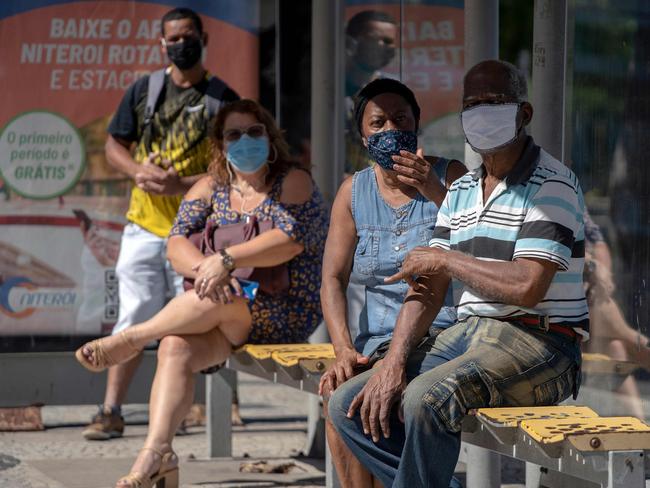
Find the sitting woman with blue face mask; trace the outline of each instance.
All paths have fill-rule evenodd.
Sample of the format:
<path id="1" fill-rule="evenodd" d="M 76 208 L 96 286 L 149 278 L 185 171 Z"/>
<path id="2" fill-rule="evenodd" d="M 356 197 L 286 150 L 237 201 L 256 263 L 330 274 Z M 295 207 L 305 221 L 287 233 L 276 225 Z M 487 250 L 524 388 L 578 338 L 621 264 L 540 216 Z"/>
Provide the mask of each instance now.
<path id="1" fill-rule="evenodd" d="M 407 283 L 385 284 L 383 279 L 398 271 L 407 253 L 416 246 L 427 246 L 432 237 L 438 210 L 451 183 L 467 171 L 461 163 L 440 157 L 424 156 L 417 143 L 420 109 L 412 91 L 399 81 L 391 79 L 376 79 L 360 90 L 355 99 L 355 116 L 358 130 L 371 158 L 377 164 L 356 173 L 342 184 L 333 205 L 323 264 L 323 280 L 321 288 L 321 298 L 325 319 L 336 354 L 336 361 L 321 379 L 321 393 L 327 399 L 332 391 L 357 373 L 370 367 L 387 352 L 399 310 L 408 291 Z M 332 455 L 342 486 L 374 486 L 371 476 L 354 457 L 328 420 L 327 435 Z M 346 291 L 352 271 L 365 289 L 365 303 L 359 318 L 359 334 L 353 341 L 348 325 Z M 456 322 L 450 294 L 443 308 L 432 324 L 431 337 L 421 344 L 423 354 L 439 330 Z"/>
<path id="2" fill-rule="evenodd" d="M 129 475 L 118 482 L 117 488 L 149 486 L 164 478 L 168 488 L 178 487 L 178 461 L 171 447 L 173 435 L 192 404 L 195 373 L 226 361 L 234 348 L 244 343 L 304 343 L 322 319 L 319 295 L 323 250 L 328 225 L 326 207 L 309 173 L 290 160 L 287 145 L 271 115 L 254 100 L 240 100 L 224 106 L 217 115 L 213 136 L 215 156 L 207 176 L 195 184 L 184 197 L 169 238 L 168 257 L 177 272 L 194 280 L 194 288 L 175 298 L 155 316 L 116 335 L 88 343 L 77 351 L 77 358 L 88 370 L 97 371 L 130 358 L 153 340 L 160 339 L 157 369 L 151 392 L 149 432 L 145 444 Z M 206 258 L 188 238 L 208 226 L 225 227 L 254 219 L 258 222 L 273 222 L 273 227 L 246 241 L 229 245 Z M 256 295 L 246 297 L 245 283 L 230 276 L 243 268 L 270 268 L 283 263 L 288 266 L 288 288 L 276 293 L 266 293 L 261 285 Z"/>

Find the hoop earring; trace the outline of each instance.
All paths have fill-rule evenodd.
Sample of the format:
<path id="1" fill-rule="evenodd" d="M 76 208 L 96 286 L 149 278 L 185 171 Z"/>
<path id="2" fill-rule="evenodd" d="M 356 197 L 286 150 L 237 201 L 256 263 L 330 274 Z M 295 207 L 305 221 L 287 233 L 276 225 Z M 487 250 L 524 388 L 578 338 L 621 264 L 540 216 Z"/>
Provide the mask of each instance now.
<path id="1" fill-rule="evenodd" d="M 230 166 L 230 162 L 226 160 L 226 167 L 229 177 L 229 185 L 232 185 L 233 179 L 234 181 L 234 176 L 232 172 L 232 170 Z"/>
<path id="2" fill-rule="evenodd" d="M 271 143 L 270 145 L 274 152 L 274 156 L 273 159 L 267 161 L 268 164 L 272 164 L 276 162 L 278 158 L 278 152 L 274 144 Z"/>

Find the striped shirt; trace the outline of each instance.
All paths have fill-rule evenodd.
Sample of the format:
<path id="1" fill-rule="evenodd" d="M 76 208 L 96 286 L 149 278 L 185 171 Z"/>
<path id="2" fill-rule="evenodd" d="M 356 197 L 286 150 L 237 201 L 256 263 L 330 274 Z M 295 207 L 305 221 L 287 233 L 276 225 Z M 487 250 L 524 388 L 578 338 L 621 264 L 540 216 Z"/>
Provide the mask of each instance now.
<path id="1" fill-rule="evenodd" d="M 453 183 L 439 211 L 435 230 L 430 245 L 449 250 L 457 250 L 487 261 L 510 261 L 520 258 L 533 258 L 551 261 L 557 265 L 558 269 L 544 298 L 533 308 L 524 308 L 487 299 L 463 283 L 453 279 L 454 300 L 460 320 L 472 316 L 483 316 L 501 318 L 525 314 L 545 315 L 549 317 L 549 322 L 571 326 L 587 337 L 589 322 L 588 308 L 582 282 L 584 262 L 584 204 L 583 195 L 577 178 L 571 170 L 534 144 L 530 136 L 522 156 L 507 177 L 498 184 L 484 205 L 482 186 L 484 167 L 467 174 Z"/>

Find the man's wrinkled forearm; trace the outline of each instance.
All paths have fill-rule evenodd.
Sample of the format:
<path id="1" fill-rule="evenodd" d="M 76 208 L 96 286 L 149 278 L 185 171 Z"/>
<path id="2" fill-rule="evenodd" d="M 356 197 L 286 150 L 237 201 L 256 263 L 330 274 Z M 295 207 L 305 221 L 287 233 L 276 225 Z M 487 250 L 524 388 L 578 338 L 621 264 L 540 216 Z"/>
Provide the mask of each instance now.
<path id="1" fill-rule="evenodd" d="M 419 280 L 426 281 L 420 291 L 410 290 L 399 313 L 389 351 L 385 359 L 385 364 L 393 368 L 404 368 L 411 352 L 420 341 L 428 332 L 430 326 L 443 304 L 446 286 L 432 289 L 433 278 Z"/>
<path id="2" fill-rule="evenodd" d="M 500 262 L 481 260 L 458 251 L 446 251 L 443 262 L 444 270 L 449 276 L 463 283 L 484 298 L 507 304 L 530 307 L 535 305 L 538 301 L 534 297 L 542 298 L 551 281 L 547 282 L 532 274 L 528 268 L 518 261 Z"/>

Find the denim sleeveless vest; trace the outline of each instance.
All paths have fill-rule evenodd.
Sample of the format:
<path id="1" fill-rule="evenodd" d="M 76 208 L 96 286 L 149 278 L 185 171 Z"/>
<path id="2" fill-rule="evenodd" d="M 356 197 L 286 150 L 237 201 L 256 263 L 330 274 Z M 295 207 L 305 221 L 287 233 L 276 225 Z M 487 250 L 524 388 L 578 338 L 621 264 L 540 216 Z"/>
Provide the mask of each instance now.
<path id="1" fill-rule="evenodd" d="M 420 246 L 427 246 L 432 237 L 438 211 L 437 205 L 418 194 L 416 198 L 398 208 L 393 208 L 385 202 L 380 193 L 373 167 L 369 167 L 353 175 L 351 205 L 358 238 L 354 256 L 353 271 L 357 282 L 365 286 L 365 303 L 359 318 L 359 333 L 355 341 L 355 349 L 368 356 L 381 344 L 391 338 L 399 310 L 408 291 L 408 285 L 403 281 L 392 284 L 384 284 L 383 279 L 397 272 L 410 249 Z M 450 286 L 444 305 L 431 326 L 447 327 L 457 320 Z M 433 168 L 444 186 L 448 161 L 440 157 Z"/>

